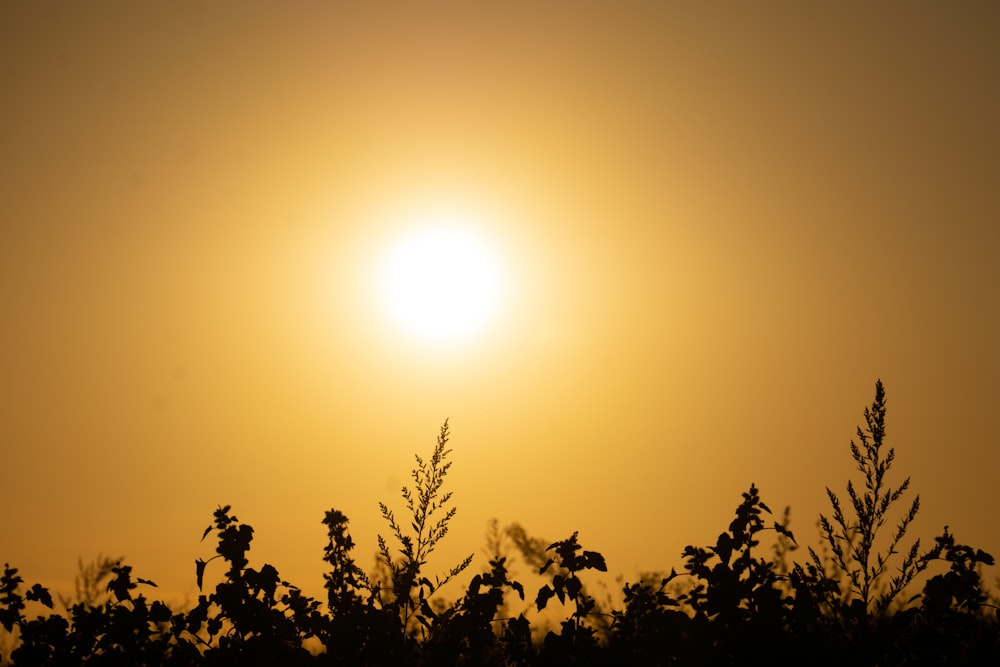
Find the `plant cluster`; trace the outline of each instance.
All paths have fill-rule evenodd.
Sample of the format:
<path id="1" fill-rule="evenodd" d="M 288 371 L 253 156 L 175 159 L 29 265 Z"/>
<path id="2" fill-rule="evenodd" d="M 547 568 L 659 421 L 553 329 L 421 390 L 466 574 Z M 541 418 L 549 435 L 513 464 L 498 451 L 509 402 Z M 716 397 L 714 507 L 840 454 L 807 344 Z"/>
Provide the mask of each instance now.
<path id="1" fill-rule="evenodd" d="M 709 546 L 684 548 L 682 569 L 624 584 L 621 608 L 600 605 L 588 592 L 581 574 L 608 571 L 602 554 L 582 548 L 577 533 L 546 546 L 515 525 L 502 533 L 494 524 L 489 546 L 493 557 L 452 603 L 441 600 L 439 590 L 471 564 L 472 555 L 432 579 L 425 574 L 429 555 L 446 535 L 455 510 L 442 486 L 450 467 L 446 421 L 429 460 L 416 457 L 412 488 L 402 489 L 409 521 L 403 522 L 384 503 L 379 506 L 398 548 L 379 535 L 377 573 L 367 574 L 355 563 L 347 516 L 333 509 L 326 513 L 325 602 L 308 597 L 269 564 L 253 567 L 247 557 L 255 531 L 224 506 L 217 509 L 201 539 L 215 533 L 215 557 L 194 563 L 199 595 L 196 604 L 180 611 L 145 595 L 154 582 L 133 576 L 131 566 L 105 559 L 82 572 L 75 601 L 64 600 L 65 613 L 26 614 L 29 603 L 54 609 L 51 593 L 38 584 L 25 588 L 16 568 L 5 565 L 0 581 L 0 625 L 12 640 L 0 664 L 29 665 L 435 665 L 650 664 L 654 665 L 757 664 L 969 665 L 1000 664 L 1000 621 L 983 585 L 981 568 L 994 564 L 992 555 L 958 542 L 946 527 L 930 549 L 922 552 L 918 541 L 902 554 L 897 550 L 920 506 L 916 496 L 886 538 L 882 529 L 909 486 L 909 478 L 893 489 L 886 479 L 896 454 L 885 447 L 885 393 L 878 381 L 874 401 L 850 450 L 864 481 L 864 491 L 847 483 L 848 506 L 827 488 L 833 515 L 819 517 L 821 551 L 810 548 L 804 564 L 790 559 L 798 545 L 786 518 L 775 521 L 754 484 L 745 492 L 727 529 Z M 510 599 L 525 601 L 525 586 L 514 578 L 500 544 L 506 536 L 543 579 L 531 606 L 537 613 L 560 604 L 564 619 L 544 628 L 536 614 L 511 612 Z M 205 591 L 211 560 L 225 562 L 219 581 Z M 937 561 L 948 567 L 916 588 L 918 575 Z M 773 556 L 762 554 L 761 539 L 773 541 Z"/>

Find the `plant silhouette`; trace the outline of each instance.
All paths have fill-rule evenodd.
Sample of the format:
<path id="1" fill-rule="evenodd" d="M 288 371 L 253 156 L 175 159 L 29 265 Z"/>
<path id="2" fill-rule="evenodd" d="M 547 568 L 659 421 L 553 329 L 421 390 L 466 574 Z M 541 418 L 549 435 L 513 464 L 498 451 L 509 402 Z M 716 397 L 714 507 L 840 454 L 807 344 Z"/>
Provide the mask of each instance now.
<path id="1" fill-rule="evenodd" d="M 441 599 L 440 588 L 472 565 L 472 555 L 432 579 L 423 572 L 457 512 L 444 485 L 451 468 L 448 421 L 443 424 L 430 458 L 416 457 L 412 487 L 402 488 L 407 518 L 401 521 L 384 502 L 378 508 L 398 548 L 378 536 L 378 574 L 367 574 L 355 563 L 348 517 L 334 508 L 324 514 L 328 541 L 323 549 L 325 601 L 313 599 L 282 577 L 272 564 L 253 564 L 250 555 L 255 529 L 239 520 L 228 505 L 217 508 L 201 539 L 214 535 L 214 556 L 195 560 L 194 578 L 201 595 L 186 611 L 147 597 L 156 586 L 120 560 L 102 559 L 81 568 L 76 598 L 61 599 L 66 612 L 56 613 L 50 591 L 36 583 L 27 588 L 17 569 L 5 563 L 0 580 L 0 627 L 5 635 L 0 665 L 554 665 L 558 664 L 743 665 L 749 664 L 974 665 L 1000 664 L 1000 622 L 982 573 L 995 562 L 990 554 L 959 542 L 946 526 L 929 551 L 921 553 L 919 540 L 903 553 L 898 549 L 920 506 L 916 495 L 882 542 L 882 531 L 909 488 L 909 477 L 894 487 L 888 482 L 896 451 L 885 446 L 886 394 L 880 380 L 850 453 L 865 482 L 863 489 L 847 482 L 847 504 L 827 488 L 833 513 L 819 517 L 820 543 L 801 564 L 791 559 L 799 543 L 788 527 L 788 511 L 777 521 L 754 483 L 744 492 L 731 521 L 711 545 L 685 547 L 682 568 L 624 583 L 620 608 L 602 609 L 585 589 L 581 574 L 608 571 L 603 554 L 582 548 L 578 533 L 547 545 L 516 524 L 489 532 L 488 561 L 453 601 Z M 544 581 L 532 595 L 513 576 L 503 541 L 508 540 Z M 546 632 L 532 632 L 542 610 L 561 611 L 563 619 Z M 530 610 L 512 616 L 509 601 L 533 601 Z M 766 558 L 763 538 L 773 539 L 774 556 Z M 917 590 L 921 572 L 936 569 Z"/>
<path id="2" fill-rule="evenodd" d="M 895 490 L 888 485 L 887 475 L 895 459 L 895 449 L 884 450 L 886 410 L 885 391 L 880 379 L 876 382 L 874 403 L 864 413 L 867 429 L 857 428 L 857 435 L 860 445 L 852 440 L 850 444 L 851 453 L 859 471 L 864 477 L 865 490 L 859 494 L 850 480 L 847 484 L 847 492 L 853 514 L 846 515 L 838 496 L 827 487 L 826 491 L 833 510 L 832 521 L 822 514 L 819 520 L 825 544 L 833 555 L 835 569 L 844 575 L 849 586 L 841 592 L 841 603 L 851 601 L 854 614 L 866 615 L 871 611 L 884 612 L 889 606 L 925 567 L 927 559 L 920 556 L 918 538 L 905 555 L 897 575 L 890 578 L 884 591 L 877 592 L 886 577 L 889 560 L 898 553 L 897 548 L 920 509 L 920 497 L 916 495 L 892 533 L 885 553 L 876 551 L 876 541 L 893 507 L 909 489 L 910 477 L 905 478 Z M 810 549 L 813 564 L 818 568 L 824 567 L 817 553 Z"/>
<path id="3" fill-rule="evenodd" d="M 449 429 L 447 419 L 442 426 L 430 459 L 426 462 L 419 456 L 415 456 L 417 465 L 411 473 L 415 488 L 403 487 L 402 495 L 410 516 L 410 526 L 414 534 L 407 534 L 397 522 L 393 511 L 383 503 L 379 503 L 380 512 L 400 546 L 400 558 L 394 560 L 385 537 L 378 535 L 378 550 L 380 558 L 390 573 L 389 604 L 400 616 L 404 627 L 408 627 L 412 618 L 429 628 L 429 621 L 434 615 L 430 608 L 429 599 L 437 590 L 468 567 L 474 556 L 470 555 L 443 575 L 435 576 L 433 581 L 420 573 L 429 556 L 447 533 L 449 524 L 456 513 L 456 508 L 447 506 L 452 496 L 451 492 L 441 493 L 444 481 L 452 464 L 446 460 L 451 451 L 448 447 Z"/>

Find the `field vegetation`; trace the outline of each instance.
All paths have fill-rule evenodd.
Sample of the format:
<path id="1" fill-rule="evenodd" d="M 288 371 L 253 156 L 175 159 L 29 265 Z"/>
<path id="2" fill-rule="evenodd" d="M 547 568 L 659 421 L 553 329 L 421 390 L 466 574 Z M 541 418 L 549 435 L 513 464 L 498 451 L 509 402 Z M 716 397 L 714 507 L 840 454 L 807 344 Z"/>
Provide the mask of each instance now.
<path id="1" fill-rule="evenodd" d="M 550 545 L 531 537 L 518 525 L 491 529 L 487 546 L 493 556 L 450 601 L 439 590 L 473 565 L 472 555 L 440 572 L 428 571 L 429 556 L 446 536 L 456 509 L 444 482 L 451 471 L 448 423 L 443 424 L 430 458 L 417 457 L 410 486 L 403 488 L 404 513 L 379 504 L 388 537 L 378 536 L 378 567 L 367 573 L 355 562 L 348 518 L 334 508 L 323 516 L 329 540 L 322 551 L 326 599 L 313 599 L 282 577 L 274 564 L 252 564 L 249 555 L 255 531 L 227 506 L 217 508 L 201 539 L 215 541 L 215 557 L 195 562 L 194 574 L 200 594 L 196 602 L 178 610 L 154 598 L 155 584 L 136 575 L 122 560 L 102 557 L 92 564 L 81 563 L 76 596 L 56 600 L 42 585 L 26 585 L 16 569 L 5 563 L 0 583 L 0 665 L 552 665 L 578 664 L 721 665 L 772 664 L 853 665 L 1000 665 L 1000 620 L 983 578 L 993 556 L 959 542 L 946 526 L 931 546 L 907 541 L 907 532 L 921 505 L 906 478 L 893 482 L 894 450 L 886 446 L 886 397 L 881 381 L 849 448 L 859 475 L 840 492 L 827 488 L 831 511 L 819 517 L 819 544 L 801 551 L 785 517 L 776 518 L 753 483 L 743 494 L 732 518 L 713 544 L 684 548 L 681 568 L 623 583 L 619 605 L 598 601 L 585 585 L 588 573 L 608 570 L 603 554 L 583 547 L 576 532 Z M 512 551 L 541 578 L 530 590 L 512 574 Z M 512 613 L 523 600 L 539 614 Z"/>

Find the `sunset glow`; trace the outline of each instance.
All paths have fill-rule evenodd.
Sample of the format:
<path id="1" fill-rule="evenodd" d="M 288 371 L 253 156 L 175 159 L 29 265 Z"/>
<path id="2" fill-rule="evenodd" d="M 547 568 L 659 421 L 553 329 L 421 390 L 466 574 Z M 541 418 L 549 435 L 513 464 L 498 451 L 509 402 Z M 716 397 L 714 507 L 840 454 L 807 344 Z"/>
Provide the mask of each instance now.
<path id="1" fill-rule="evenodd" d="M 456 517 L 431 566 L 475 552 L 478 572 L 487 521 L 518 522 L 548 545 L 575 532 L 627 582 L 680 565 L 683 547 L 713 542 L 751 481 L 776 513 L 789 505 L 804 555 L 828 495 L 857 471 L 844 453 L 878 377 L 885 382 L 896 469 L 922 500 L 912 533 L 926 544 L 947 524 L 966 542 L 999 555 L 998 506 L 1000 367 L 1000 3 L 894 3 L 577 1 L 135 2 L 0 2 L 0 369 L 1 563 L 71 596 L 78 559 L 119 555 L 176 600 L 198 600 L 191 562 L 213 555 L 201 532 L 220 503 L 256 528 L 251 561 L 273 563 L 305 592 L 324 595 L 322 513 L 333 506 L 350 518 L 358 567 L 370 572 L 382 523 L 378 503 L 396 500 L 416 453 L 426 453 L 448 418 Z"/>

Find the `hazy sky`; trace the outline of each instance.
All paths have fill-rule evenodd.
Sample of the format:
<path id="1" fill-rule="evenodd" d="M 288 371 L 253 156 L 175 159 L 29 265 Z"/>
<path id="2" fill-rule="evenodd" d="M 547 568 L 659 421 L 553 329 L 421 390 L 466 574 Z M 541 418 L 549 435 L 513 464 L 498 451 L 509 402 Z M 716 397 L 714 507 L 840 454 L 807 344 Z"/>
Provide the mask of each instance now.
<path id="1" fill-rule="evenodd" d="M 752 481 L 773 510 L 792 505 L 792 528 L 803 543 L 816 544 L 815 516 L 827 509 L 824 486 L 840 490 L 855 471 L 847 447 L 881 377 L 889 400 L 888 443 L 897 449 L 896 483 L 907 473 L 924 506 L 914 529 L 929 539 L 948 523 L 958 539 L 998 554 L 1000 217 L 1000 11 L 995 3 L 852 3 L 456 2 L 338 2 L 3 3 L 0 9 L 0 553 L 30 581 L 72 583 L 77 556 L 125 555 L 138 573 L 172 592 L 194 592 L 193 559 L 213 553 L 199 538 L 219 503 L 257 530 L 252 556 L 313 593 L 322 585 L 323 512 L 333 506 L 349 515 L 362 566 L 373 563 L 380 499 L 396 506 L 416 453 L 429 454 L 441 422 L 450 417 L 454 463 L 449 480 L 459 511 L 435 567 L 481 547 L 490 516 L 555 541 L 578 529 L 584 547 L 605 553 L 612 574 L 679 566 L 683 545 L 713 543 Z M 390 323 L 376 297 L 376 266 L 393 239 L 436 210 L 459 217 L 488 239 L 506 274 L 506 299 L 488 328 L 453 345 L 427 345 Z"/>

